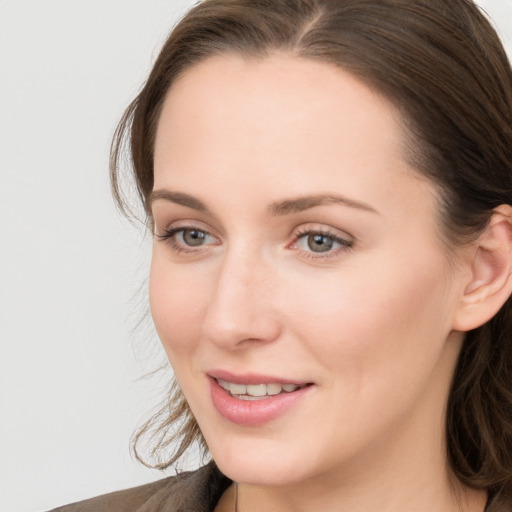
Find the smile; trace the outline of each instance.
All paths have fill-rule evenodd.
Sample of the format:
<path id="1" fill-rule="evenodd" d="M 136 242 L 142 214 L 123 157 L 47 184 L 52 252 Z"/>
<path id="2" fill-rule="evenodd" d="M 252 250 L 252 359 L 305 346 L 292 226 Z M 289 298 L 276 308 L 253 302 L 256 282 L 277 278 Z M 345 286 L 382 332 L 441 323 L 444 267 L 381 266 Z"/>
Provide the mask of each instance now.
<path id="1" fill-rule="evenodd" d="M 230 422 L 241 426 L 252 427 L 258 427 L 275 420 L 300 406 L 308 396 L 312 396 L 317 386 L 311 382 L 293 383 L 284 381 L 268 376 L 267 377 L 252 375 L 238 376 L 227 374 L 227 372 L 214 372 L 218 375 L 210 375 L 210 393 L 213 406 L 222 417 Z M 217 373 L 223 373 L 222 378 Z"/>
<path id="2" fill-rule="evenodd" d="M 306 386 L 304 385 L 270 383 L 254 384 L 243 385 L 245 384 L 232 383 L 222 379 L 218 378 L 217 381 L 220 386 L 225 390 L 229 392 L 231 396 L 241 400 L 263 400 L 284 393 L 291 393 Z"/>

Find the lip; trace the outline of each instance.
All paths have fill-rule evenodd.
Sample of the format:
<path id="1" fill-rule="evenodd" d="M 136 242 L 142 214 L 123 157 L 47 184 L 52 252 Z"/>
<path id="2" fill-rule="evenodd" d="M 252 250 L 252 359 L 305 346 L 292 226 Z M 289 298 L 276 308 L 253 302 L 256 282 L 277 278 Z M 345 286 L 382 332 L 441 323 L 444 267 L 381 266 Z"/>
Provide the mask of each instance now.
<path id="1" fill-rule="evenodd" d="M 236 384 L 252 385 L 273 383 L 280 384 L 291 384 L 303 386 L 311 383 L 308 381 L 302 381 L 267 375 L 250 373 L 241 375 L 222 370 L 214 370 L 207 373 L 208 376 L 214 379 L 221 379 Z"/>
<path id="2" fill-rule="evenodd" d="M 234 376 L 224 372 L 209 373 L 211 399 L 216 410 L 224 419 L 241 426 L 260 426 L 275 420 L 286 413 L 290 409 L 304 399 L 311 391 L 314 385 L 308 385 L 292 392 L 275 395 L 259 400 L 241 400 L 232 396 L 217 383 L 217 378 L 223 379 L 236 384 L 287 383 L 302 385 L 307 383 L 280 379 L 270 376 L 254 375 Z"/>

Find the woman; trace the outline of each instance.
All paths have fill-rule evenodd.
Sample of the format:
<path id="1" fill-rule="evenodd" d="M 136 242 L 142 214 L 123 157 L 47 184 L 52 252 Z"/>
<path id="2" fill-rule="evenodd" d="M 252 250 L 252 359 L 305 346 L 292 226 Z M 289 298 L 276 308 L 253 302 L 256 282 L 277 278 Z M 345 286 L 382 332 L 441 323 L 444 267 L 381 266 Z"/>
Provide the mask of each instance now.
<path id="1" fill-rule="evenodd" d="M 59 510 L 328 511 L 503 511 L 512 510 L 512 316 L 510 311 L 512 236 L 512 75 L 510 65 L 493 29 L 470 0 L 206 0 L 191 10 L 168 37 L 144 88 L 123 116 L 112 147 L 112 174 L 115 196 L 125 210 L 118 178 L 124 141 L 128 139 L 136 182 L 154 237 L 149 293 L 153 319 L 178 381 L 154 437 L 159 468 L 171 465 L 193 441 L 201 442 L 214 461 L 195 472 L 72 505 Z M 173 454 L 165 451 L 176 438 L 182 440 Z M 153 432 L 150 422 L 139 436 Z"/>

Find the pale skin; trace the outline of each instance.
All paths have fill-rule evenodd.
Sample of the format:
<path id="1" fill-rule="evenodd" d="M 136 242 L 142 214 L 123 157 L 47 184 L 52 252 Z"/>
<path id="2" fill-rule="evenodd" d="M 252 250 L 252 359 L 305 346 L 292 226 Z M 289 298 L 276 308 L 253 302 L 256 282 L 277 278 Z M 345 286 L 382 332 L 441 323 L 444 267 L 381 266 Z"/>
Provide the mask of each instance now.
<path id="1" fill-rule="evenodd" d="M 444 423 L 449 386 L 465 332 L 491 319 L 511 293 L 510 260 L 510 206 L 497 207 L 486 231 L 472 244 L 449 249 L 441 235 L 436 188 L 407 163 L 403 149 L 405 139 L 394 107 L 351 75 L 330 65 L 281 54 L 255 61 L 229 55 L 212 58 L 188 70 L 170 89 L 159 121 L 155 150 L 155 179 L 152 212 L 156 233 L 150 277 L 150 300 L 155 325 L 180 384 L 220 470 L 239 484 L 239 512 L 298 512 L 398 512 L 483 512 L 487 493 L 466 488 L 449 472 L 444 441 Z M 257 373 L 312 383 L 308 394 L 284 414 L 262 426 L 241 426 L 226 420 L 211 403 L 208 373 L 217 368 L 236 373 Z M 218 504 L 216 512 L 233 511 L 234 490 L 231 486 Z"/>

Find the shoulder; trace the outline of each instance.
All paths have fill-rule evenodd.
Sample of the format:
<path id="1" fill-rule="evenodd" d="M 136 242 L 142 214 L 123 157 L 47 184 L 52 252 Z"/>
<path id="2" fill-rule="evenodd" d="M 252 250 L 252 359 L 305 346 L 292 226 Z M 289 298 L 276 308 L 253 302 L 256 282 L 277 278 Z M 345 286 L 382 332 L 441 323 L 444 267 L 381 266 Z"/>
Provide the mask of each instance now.
<path id="1" fill-rule="evenodd" d="M 54 509 L 52 512 L 189 512 L 209 512 L 215 505 L 226 488 L 230 485 L 231 481 L 221 473 L 213 462 L 212 462 L 196 471 L 186 472 L 148 484 L 107 494 Z"/>

